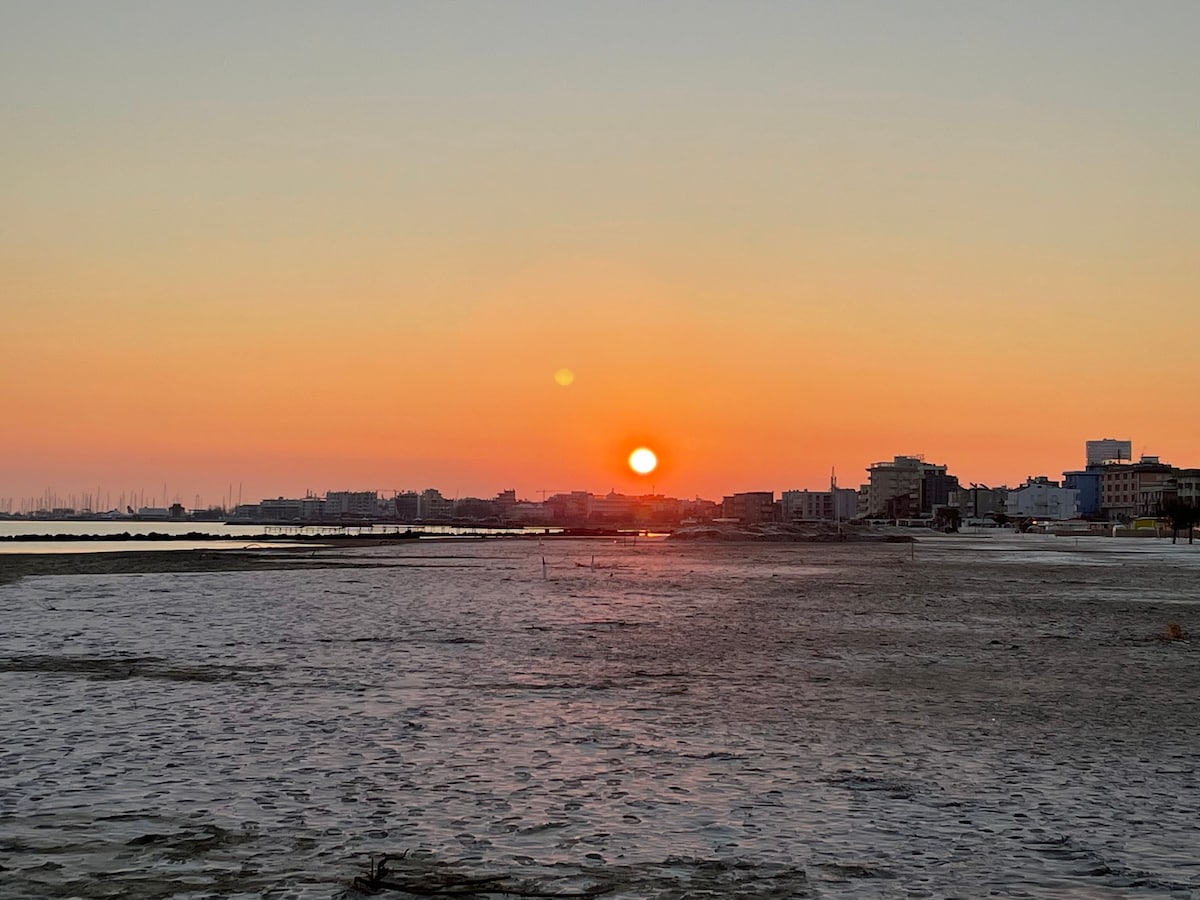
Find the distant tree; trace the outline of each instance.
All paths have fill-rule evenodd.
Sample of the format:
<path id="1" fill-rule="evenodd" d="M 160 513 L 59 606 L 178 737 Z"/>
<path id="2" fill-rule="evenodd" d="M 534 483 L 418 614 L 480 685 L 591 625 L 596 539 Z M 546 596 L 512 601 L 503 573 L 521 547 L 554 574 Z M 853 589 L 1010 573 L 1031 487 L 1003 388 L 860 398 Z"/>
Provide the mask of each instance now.
<path id="1" fill-rule="evenodd" d="M 1172 544 L 1176 543 L 1178 532 L 1184 530 L 1188 533 L 1189 544 L 1194 543 L 1194 534 L 1195 526 L 1200 524 L 1200 509 L 1180 500 L 1175 499 L 1162 504 L 1160 508 L 1160 517 L 1168 521 L 1172 529 Z"/>

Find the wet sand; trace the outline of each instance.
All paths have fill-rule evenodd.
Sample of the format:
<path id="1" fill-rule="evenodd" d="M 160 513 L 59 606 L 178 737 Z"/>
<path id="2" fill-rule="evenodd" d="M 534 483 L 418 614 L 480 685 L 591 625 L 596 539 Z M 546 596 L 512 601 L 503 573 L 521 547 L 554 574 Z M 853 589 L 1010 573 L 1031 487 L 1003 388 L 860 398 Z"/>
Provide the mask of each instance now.
<path id="1" fill-rule="evenodd" d="M 0 553 L 0 584 L 10 583 L 26 576 L 146 574 L 152 573 L 220 572 L 304 568 L 317 568 L 353 564 L 351 560 L 325 552 L 318 555 L 312 547 L 300 550 L 285 548 L 250 551 L 218 550 L 157 550 L 90 553 Z M 371 543 L 361 541 L 360 546 Z"/>
<path id="2" fill-rule="evenodd" d="M 511 543 L 361 549 L 346 568 L 31 577 L 0 589 L 0 897 L 357 896 L 352 886 L 382 854 L 394 854 L 384 881 L 422 891 L 441 884 L 638 898 L 885 897 L 1192 897 L 1200 894 L 1200 646 L 1182 635 L 1200 631 L 1200 554 L 1182 546 L 1021 539 L 854 546 Z"/>

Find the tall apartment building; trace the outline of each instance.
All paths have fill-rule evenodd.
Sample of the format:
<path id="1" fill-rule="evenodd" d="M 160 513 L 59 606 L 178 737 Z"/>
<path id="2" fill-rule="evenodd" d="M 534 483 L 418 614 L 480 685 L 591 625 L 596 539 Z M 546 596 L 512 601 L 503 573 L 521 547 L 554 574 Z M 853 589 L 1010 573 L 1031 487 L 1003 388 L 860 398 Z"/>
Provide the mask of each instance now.
<path id="1" fill-rule="evenodd" d="M 1151 516 L 1158 515 L 1163 504 L 1175 499 L 1177 494 L 1176 471 L 1173 467 L 1162 462 L 1156 456 L 1144 456 L 1135 464 L 1111 464 L 1103 468 L 1101 484 L 1101 502 L 1103 511 L 1109 520 L 1125 520 L 1140 516 Z"/>
<path id="2" fill-rule="evenodd" d="M 1102 465 L 1114 462 L 1131 462 L 1131 454 L 1132 442 L 1128 440 L 1122 440 L 1106 438 L 1106 439 L 1086 441 L 1086 466 Z"/>
<path id="3" fill-rule="evenodd" d="M 925 462 L 921 456 L 895 456 L 892 462 L 877 462 L 868 469 L 869 477 L 868 504 L 870 517 L 906 518 L 932 515 L 937 508 L 949 504 L 950 493 L 958 488 L 958 478 L 948 474 L 947 466 Z"/>

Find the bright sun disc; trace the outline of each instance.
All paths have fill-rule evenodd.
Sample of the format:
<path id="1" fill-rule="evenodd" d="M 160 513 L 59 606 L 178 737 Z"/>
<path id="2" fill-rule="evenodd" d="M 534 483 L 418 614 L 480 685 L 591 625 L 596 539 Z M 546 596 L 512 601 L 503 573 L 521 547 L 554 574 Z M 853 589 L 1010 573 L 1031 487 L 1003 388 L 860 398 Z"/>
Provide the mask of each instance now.
<path id="1" fill-rule="evenodd" d="M 657 457 L 650 449 L 642 447 L 635 450 L 630 454 L 629 461 L 629 465 L 632 470 L 640 474 L 647 474 L 653 471 L 657 464 Z"/>

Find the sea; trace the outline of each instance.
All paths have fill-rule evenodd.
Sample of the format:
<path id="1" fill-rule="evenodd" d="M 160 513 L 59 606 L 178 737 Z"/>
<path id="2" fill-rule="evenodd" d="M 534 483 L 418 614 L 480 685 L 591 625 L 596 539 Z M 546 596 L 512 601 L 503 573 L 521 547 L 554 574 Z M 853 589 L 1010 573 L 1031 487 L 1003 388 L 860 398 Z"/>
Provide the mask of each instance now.
<path id="1" fill-rule="evenodd" d="M 1200 897 L 1200 652 L 1200 552 L 1200 547 L 1155 540 L 999 536 L 931 537 L 912 544 L 761 544 L 644 539 L 424 541 L 343 551 L 341 567 L 271 571 L 28 577 L 0 588 L 0 897 L 110 898 L 445 896 L 600 896 L 618 898 L 996 897 Z"/>
<path id="2" fill-rule="evenodd" d="M 74 553 L 177 549 L 192 550 L 261 548 L 266 537 L 275 548 L 301 544 L 298 539 L 289 545 L 287 538 L 311 540 L 323 536 L 366 538 L 413 532 L 432 538 L 492 536 L 496 537 L 559 533 L 563 529 L 536 527 L 496 528 L 422 524 L 301 525 L 154 520 L 80 520 L 0 519 L 0 553 Z"/>

